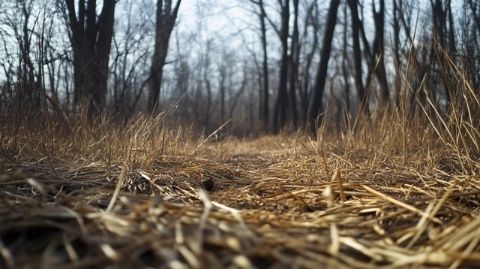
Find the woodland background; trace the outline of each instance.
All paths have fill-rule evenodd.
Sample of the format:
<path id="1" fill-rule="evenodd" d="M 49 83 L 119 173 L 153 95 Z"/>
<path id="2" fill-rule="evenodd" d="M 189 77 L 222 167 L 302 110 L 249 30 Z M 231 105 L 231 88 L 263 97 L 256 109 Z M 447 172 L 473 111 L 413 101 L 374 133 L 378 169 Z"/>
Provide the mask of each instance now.
<path id="1" fill-rule="evenodd" d="M 472 0 L 387 1 L 251 0 L 223 1 L 139 0 L 106 1 L 84 0 L 3 0 L 0 5 L 0 110 L 4 116 L 35 120 L 41 116 L 54 117 L 55 124 L 61 124 L 63 118 L 77 115 L 81 110 L 93 118 L 105 113 L 123 123 L 139 112 L 146 113 L 166 111 L 177 121 L 209 134 L 229 120 L 230 134 L 241 136 L 263 133 L 276 133 L 283 129 L 295 130 L 302 128 L 313 130 L 321 123 L 331 124 L 335 130 L 353 128 L 360 115 L 370 117 L 375 113 L 391 109 L 402 115 L 406 121 L 412 121 L 420 114 L 447 115 L 452 104 L 465 102 L 458 85 L 467 83 L 473 94 L 478 94 L 480 79 L 480 2 Z"/>

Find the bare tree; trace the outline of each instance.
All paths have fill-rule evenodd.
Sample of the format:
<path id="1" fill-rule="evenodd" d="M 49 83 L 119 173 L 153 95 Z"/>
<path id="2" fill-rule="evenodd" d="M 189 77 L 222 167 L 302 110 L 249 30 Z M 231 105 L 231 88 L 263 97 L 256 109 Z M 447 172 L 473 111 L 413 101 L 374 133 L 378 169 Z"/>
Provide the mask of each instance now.
<path id="1" fill-rule="evenodd" d="M 400 46 L 400 29 L 401 31 L 400 24 L 401 26 L 400 18 L 400 14 L 401 10 L 400 9 L 402 5 L 402 0 L 394 0 L 392 7 L 393 8 L 392 12 L 393 16 L 392 20 L 393 42 L 393 58 L 395 70 L 395 78 L 394 82 L 395 96 L 395 103 L 397 107 L 400 105 L 401 75 L 401 69 Z"/>
<path id="2" fill-rule="evenodd" d="M 309 108 L 308 115 L 308 122 L 311 130 L 313 134 L 316 134 L 317 125 L 321 118 L 323 112 L 322 101 L 325 88 L 325 84 L 327 75 L 328 67 L 329 60 L 332 48 L 332 44 L 333 36 L 335 29 L 337 18 L 337 14 L 338 8 L 340 4 L 340 0 L 331 0 L 326 23 L 326 29 L 324 34 L 322 48 L 321 57 L 317 72 L 313 94 Z"/>
<path id="3" fill-rule="evenodd" d="M 378 80 L 380 85 L 381 99 L 384 105 L 388 102 L 389 98 L 389 88 L 386 73 L 384 61 L 384 35 L 385 13 L 385 4 L 384 0 L 380 0 L 379 3 L 378 12 L 374 0 L 372 3 L 372 10 L 374 19 L 375 29 L 375 36 L 373 48 L 373 53 L 371 63 L 371 67 L 374 71 Z"/>
<path id="4" fill-rule="evenodd" d="M 299 0 L 293 0 L 294 15 L 293 18 L 293 31 L 291 40 L 291 44 L 289 60 L 290 65 L 289 76 L 290 81 L 289 90 L 289 95 L 288 102 L 289 100 L 290 118 L 294 129 L 298 128 L 297 127 L 298 122 L 297 101 L 297 90 L 299 67 L 300 44 L 299 39 L 299 22 L 298 24 L 299 16 Z"/>
<path id="5" fill-rule="evenodd" d="M 304 46 L 306 47 L 309 42 L 309 49 L 302 50 L 305 55 L 303 57 L 303 62 L 301 79 L 303 80 L 302 86 L 300 88 L 300 99 L 302 120 L 302 124 L 306 125 L 309 102 L 309 96 L 311 92 L 311 88 L 310 84 L 311 80 L 311 72 L 312 66 L 315 56 L 318 52 L 320 29 L 320 25 L 319 10 L 317 1 L 313 1 L 307 5 L 307 12 L 304 24 L 303 34 Z"/>
<path id="6" fill-rule="evenodd" d="M 35 47 L 36 34 L 38 31 L 38 22 L 41 18 L 34 9 L 34 1 L 11 1 L 4 3 L 8 8 L 4 10 L 0 11 L 2 15 L 0 33 L 3 43 L 3 49 L 9 58 L 13 60 L 5 59 L 6 63 L 2 63 L 8 83 L 7 84 L 12 91 L 12 95 L 16 112 L 21 113 L 26 112 L 25 114 L 29 116 L 36 114 L 40 108 L 41 96 L 41 86 L 38 65 L 35 64 L 34 54 L 39 55 L 39 53 L 34 53 Z M 8 40 L 13 40 L 17 45 L 17 50 L 10 49 Z M 37 56 L 37 62 L 41 58 Z"/>
<path id="7" fill-rule="evenodd" d="M 203 69 L 203 82 L 205 85 L 205 87 L 207 95 L 207 102 L 205 110 L 205 116 L 203 125 L 206 130 L 209 130 L 210 118 L 211 109 L 212 97 L 212 89 L 211 82 L 209 78 L 210 70 L 210 57 L 209 52 L 211 47 L 211 43 L 210 39 L 207 43 L 206 55 L 205 57 Z"/>
<path id="8" fill-rule="evenodd" d="M 120 118 L 127 119 L 134 113 L 137 104 L 143 93 L 143 89 L 145 86 L 144 77 L 147 72 L 147 63 L 150 59 L 150 54 L 152 50 L 150 50 L 148 35 L 149 31 L 146 20 L 136 17 L 137 12 L 143 12 L 140 5 L 135 4 L 139 2 L 135 0 L 121 1 L 124 9 L 120 15 L 123 19 L 116 21 L 116 34 L 113 39 L 113 45 L 112 58 L 110 68 L 113 77 L 111 80 L 114 84 L 110 87 L 112 92 L 111 108 L 114 114 Z"/>
<path id="9" fill-rule="evenodd" d="M 358 11 L 357 1 L 353 0 L 348 0 L 349 10 L 350 8 L 351 20 L 352 33 L 353 49 L 354 71 L 355 86 L 357 91 L 358 97 L 360 101 L 360 111 L 368 111 L 367 98 L 363 81 L 362 55 L 361 51 L 360 42 L 360 30 L 363 26 L 359 18 Z"/>
<path id="10" fill-rule="evenodd" d="M 349 65 L 348 54 L 348 44 L 349 46 L 347 35 L 348 37 L 348 6 L 346 3 L 343 8 L 343 19 L 344 17 L 343 24 L 344 22 L 343 29 L 343 38 L 342 65 L 342 69 L 344 88 L 345 116 L 345 120 L 347 124 L 349 124 L 351 113 L 350 94 L 351 88 L 350 90 L 349 75 L 350 77 L 348 63 Z"/>
<path id="11" fill-rule="evenodd" d="M 223 123 L 226 119 L 225 120 L 226 114 L 226 99 L 227 85 L 228 74 L 227 69 L 228 63 L 226 63 L 223 59 L 219 67 L 219 95 L 220 101 L 219 99 L 220 105 L 220 122 Z M 224 51 L 224 55 L 221 59 L 228 58 L 227 56 L 226 58 L 226 53 Z"/>
<path id="12" fill-rule="evenodd" d="M 163 68 L 166 62 L 170 37 L 174 27 L 181 1 L 182 0 L 177 0 L 173 6 L 172 0 L 157 0 L 156 15 L 155 40 L 154 50 L 151 67 L 149 81 L 150 79 L 148 105 L 148 109 L 151 113 L 157 108 L 159 100 L 163 74 Z"/>
<path id="13" fill-rule="evenodd" d="M 266 25 L 267 17 L 263 0 L 249 0 L 259 8 L 257 15 L 260 25 L 260 38 L 262 50 L 262 83 L 261 94 L 260 94 L 262 102 L 260 104 L 260 115 L 263 125 L 263 130 L 268 132 L 269 126 L 269 99 L 270 95 L 269 86 L 269 67 L 268 60 L 267 37 L 267 29 Z"/>
<path id="14" fill-rule="evenodd" d="M 88 109 L 89 115 L 97 115 L 102 111 L 105 104 L 107 89 L 109 59 L 113 34 L 113 29 L 116 0 L 104 0 L 100 14 L 97 14 L 97 2 L 94 0 L 81 0 L 77 1 L 71 0 L 65 0 L 68 16 L 70 35 L 70 41 L 73 49 L 74 79 L 74 104 L 77 105 L 84 102 L 88 104 Z M 74 7 L 77 2 L 78 8 Z"/>
<path id="15" fill-rule="evenodd" d="M 274 132 L 277 132 L 286 126 L 288 119 L 289 110 L 288 105 L 288 79 L 289 57 L 289 48 L 288 43 L 289 31 L 290 9 L 290 0 L 281 0 L 277 2 L 280 4 L 281 26 L 280 28 L 276 27 L 272 22 L 272 25 L 280 40 L 282 52 L 281 53 L 280 67 L 279 78 L 279 86 L 276 104 L 275 103 L 274 124 Z"/>

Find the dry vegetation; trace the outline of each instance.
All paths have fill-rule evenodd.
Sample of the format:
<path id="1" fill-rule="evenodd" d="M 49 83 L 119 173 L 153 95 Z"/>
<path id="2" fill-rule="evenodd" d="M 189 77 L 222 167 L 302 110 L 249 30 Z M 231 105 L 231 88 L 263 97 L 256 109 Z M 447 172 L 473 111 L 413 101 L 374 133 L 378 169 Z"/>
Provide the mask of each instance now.
<path id="1" fill-rule="evenodd" d="M 21 112 L 3 117 L 0 129 L 0 266 L 8 268 L 316 268 L 328 266 L 332 268 L 474 268 L 480 264 L 480 165 L 479 98 L 465 82 L 460 88 L 462 93 L 447 115 L 430 102 L 429 108 L 419 104 L 420 115 L 413 120 L 406 118 L 406 109 L 378 111 L 367 119 L 360 119 L 350 131 L 338 132 L 324 125 L 314 140 L 301 133 L 242 140 L 224 136 L 219 130 L 205 137 L 175 124 L 162 113 L 155 118 L 139 116 L 122 125 L 106 117 L 91 122 L 84 112 L 70 119 L 59 109 L 34 122 L 20 119 Z"/>
<path id="2" fill-rule="evenodd" d="M 155 119 L 139 117 L 122 126 L 105 119 L 92 124 L 81 118 L 71 122 L 48 120 L 41 128 L 12 121 L 1 126 L 0 187 L 0 268 L 236 268 L 317 268 L 321 266 L 367 268 L 392 267 L 399 268 L 474 267 L 480 264 L 480 222 L 479 213 L 480 193 L 479 134 L 473 111 L 480 106 L 474 97 L 470 112 L 453 110 L 449 118 L 424 117 L 424 123 L 409 124 L 396 113 L 387 113 L 362 124 L 353 132 L 335 133 L 325 127 L 319 131 L 318 139 L 312 140 L 303 135 L 284 135 L 247 140 L 229 138 L 215 141 L 215 135 L 200 138 L 187 129 L 168 127 L 162 114 Z"/>

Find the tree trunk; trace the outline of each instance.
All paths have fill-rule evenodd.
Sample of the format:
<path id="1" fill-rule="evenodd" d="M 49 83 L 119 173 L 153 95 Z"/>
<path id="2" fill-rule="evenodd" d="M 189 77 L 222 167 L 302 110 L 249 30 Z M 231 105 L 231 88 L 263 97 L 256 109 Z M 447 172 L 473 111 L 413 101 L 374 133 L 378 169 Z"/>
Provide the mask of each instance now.
<path id="1" fill-rule="evenodd" d="M 105 0 L 100 14 L 97 16 L 96 10 L 97 6 L 95 0 L 88 0 L 85 6 L 85 0 L 78 0 L 78 13 L 75 7 L 75 0 L 66 0 L 71 36 L 71 44 L 73 49 L 74 59 L 74 105 L 86 104 L 89 116 L 98 116 L 102 111 L 105 105 L 105 100 L 107 91 L 108 71 L 108 67 L 113 31 L 115 7 L 116 0 Z"/>
<path id="2" fill-rule="evenodd" d="M 395 72 L 395 79 L 394 83 L 395 93 L 395 104 L 397 108 L 400 106 L 401 84 L 401 70 L 400 47 L 400 23 L 399 12 L 401 12 L 397 3 L 397 0 L 393 0 L 393 20 L 392 24 L 394 41 L 393 39 L 393 52 Z"/>
<path id="3" fill-rule="evenodd" d="M 349 125 L 351 113 L 350 98 L 350 88 L 349 77 L 350 75 L 348 71 L 348 38 L 347 40 L 348 32 L 348 19 L 347 21 L 348 14 L 347 9 L 347 5 L 344 5 L 343 15 L 344 15 L 343 43 L 342 58 L 342 71 L 344 83 L 344 88 L 345 98 L 344 96 L 345 104 L 345 122 L 348 127 Z"/>
<path id="4" fill-rule="evenodd" d="M 294 13 L 293 24 L 293 32 L 291 45 L 290 66 L 290 89 L 289 96 L 290 120 L 291 118 L 293 128 L 296 129 L 298 124 L 297 101 L 297 86 L 299 63 L 299 55 L 300 51 L 298 22 L 299 4 L 299 0 L 293 0 Z"/>
<path id="5" fill-rule="evenodd" d="M 332 41 L 337 19 L 337 13 L 340 2 L 340 0 L 331 0 L 329 9 L 328 14 L 322 48 L 321 57 L 315 81 L 315 84 L 313 94 L 309 108 L 308 119 L 312 134 L 316 136 L 316 132 L 319 121 L 320 122 L 323 111 L 322 102 L 326 79 L 327 75 L 328 67 L 329 60 L 332 48 Z"/>
<path id="6" fill-rule="evenodd" d="M 150 79 L 148 103 L 148 110 L 151 114 L 158 108 L 158 104 L 163 76 L 163 68 L 165 64 L 168 51 L 170 37 L 174 27 L 181 1 L 182 0 L 178 0 L 173 8 L 172 5 L 172 0 L 157 0 L 156 15 L 155 40 L 154 50 L 150 72 Z"/>
<path id="7" fill-rule="evenodd" d="M 267 42 L 266 21 L 266 14 L 263 3 L 263 0 L 259 0 L 260 13 L 261 35 L 261 39 L 263 55 L 263 63 L 262 67 L 263 75 L 263 102 L 262 119 L 264 131 L 269 131 L 269 81 L 268 58 Z"/>
<path id="8" fill-rule="evenodd" d="M 219 74 L 219 79 L 220 79 L 219 84 L 219 88 L 220 108 L 220 120 L 222 124 L 225 122 L 226 100 L 226 82 L 227 76 L 226 65 L 222 64 L 220 67 Z"/>
<path id="9" fill-rule="evenodd" d="M 381 90 L 381 99 L 384 106 L 389 100 L 389 89 L 384 61 L 384 35 L 385 13 L 385 5 L 384 0 L 380 0 L 379 3 L 380 7 L 378 13 L 375 7 L 375 2 L 372 2 L 372 11 L 374 15 L 375 31 L 376 34 L 374 48 L 373 50 L 374 54 L 374 60 L 372 60 L 372 68 L 374 68 L 378 81 L 379 79 Z"/>
<path id="10" fill-rule="evenodd" d="M 280 71 L 279 76 L 279 87 L 277 100 L 275 108 L 274 132 L 278 132 L 286 126 L 288 119 L 288 84 L 287 86 L 288 80 L 289 54 L 288 53 L 288 37 L 289 33 L 290 1 L 286 0 L 282 5 L 281 18 L 282 16 L 282 22 L 280 33 L 280 40 L 282 48 L 281 63 Z"/>
<path id="11" fill-rule="evenodd" d="M 307 33 L 308 29 L 307 29 L 310 25 L 313 29 L 313 34 L 311 47 L 306 56 L 305 64 L 303 68 L 303 84 L 301 88 L 300 99 L 302 110 L 302 125 L 305 126 L 307 125 L 308 117 L 308 110 L 309 102 L 308 100 L 310 92 L 310 71 L 314 57 L 319 45 L 319 16 L 318 7 L 316 2 L 312 2 L 308 10 L 308 16 L 305 22 L 304 32 Z"/>
<path id="12" fill-rule="evenodd" d="M 205 77 L 205 83 L 207 94 L 207 102 L 205 115 L 204 126 L 205 129 L 208 133 L 210 121 L 210 119 L 211 99 L 212 91 L 210 82 L 208 78 L 209 77 Z"/>
<path id="13" fill-rule="evenodd" d="M 358 98 L 360 102 L 360 112 L 368 111 L 368 102 L 363 82 L 362 59 L 360 43 L 360 30 L 363 26 L 361 24 L 358 13 L 357 1 L 353 0 L 348 0 L 348 3 L 351 15 L 352 38 L 353 44 L 354 75 L 355 85 L 357 92 Z"/>

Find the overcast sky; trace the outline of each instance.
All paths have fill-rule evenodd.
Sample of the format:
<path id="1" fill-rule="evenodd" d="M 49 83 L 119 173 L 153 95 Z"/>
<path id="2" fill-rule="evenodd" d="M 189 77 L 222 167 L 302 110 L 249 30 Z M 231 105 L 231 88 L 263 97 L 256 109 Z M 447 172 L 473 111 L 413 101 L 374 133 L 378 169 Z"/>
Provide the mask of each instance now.
<path id="1" fill-rule="evenodd" d="M 182 33 L 195 32 L 200 35 L 204 42 L 209 38 L 219 39 L 224 38 L 232 42 L 231 46 L 236 46 L 240 45 L 242 38 L 239 37 L 239 32 L 243 32 L 244 36 L 251 36 L 252 32 L 252 27 L 257 21 L 251 21 L 256 18 L 249 12 L 250 4 L 245 0 L 184 0 L 180 9 L 178 29 Z"/>

